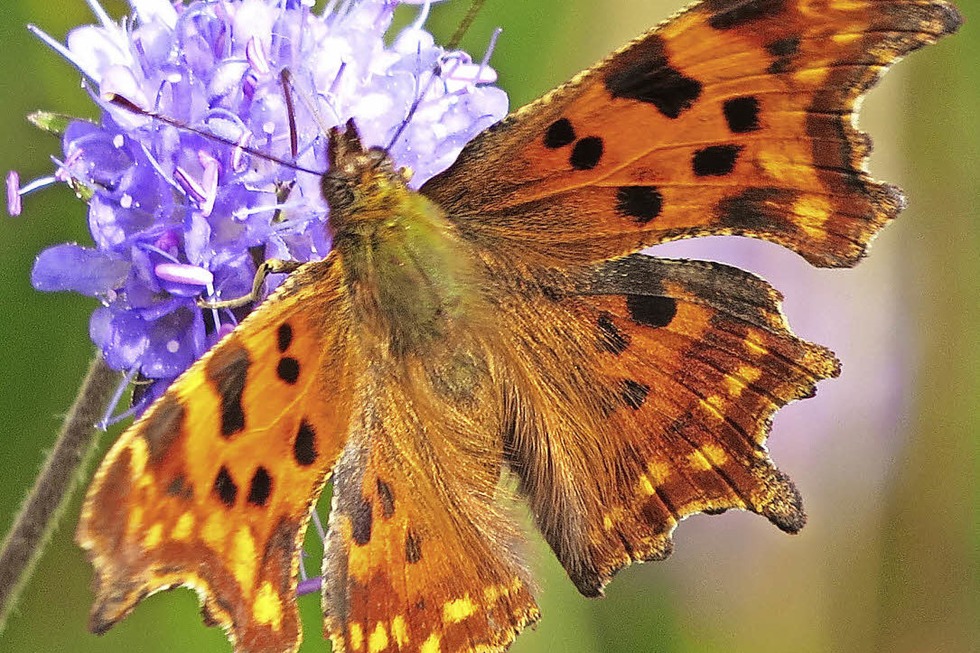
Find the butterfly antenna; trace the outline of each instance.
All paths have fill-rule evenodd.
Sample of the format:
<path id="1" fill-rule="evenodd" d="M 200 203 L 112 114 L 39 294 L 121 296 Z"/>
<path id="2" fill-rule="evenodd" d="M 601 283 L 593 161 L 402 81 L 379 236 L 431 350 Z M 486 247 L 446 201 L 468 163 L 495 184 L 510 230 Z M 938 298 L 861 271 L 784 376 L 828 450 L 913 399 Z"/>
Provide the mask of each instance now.
<path id="1" fill-rule="evenodd" d="M 280 81 L 283 91 L 289 128 L 290 144 L 290 152 L 294 161 L 298 155 L 298 134 L 296 122 L 295 106 L 293 101 L 291 79 L 286 69 L 283 70 L 280 76 Z"/>
<path id="2" fill-rule="evenodd" d="M 405 119 L 401 122 L 387 145 L 385 149 L 390 151 L 408 126 L 411 120 L 434 81 L 438 77 L 439 67 L 437 64 L 433 68 L 431 77 L 426 85 L 417 96 L 410 107 Z"/>
<path id="3" fill-rule="evenodd" d="M 292 73 L 287 69 L 283 69 L 280 76 L 286 99 L 287 107 L 287 112 L 290 118 L 290 125 L 292 134 L 291 138 L 295 140 L 295 114 L 292 93 L 296 93 L 301 101 L 308 108 L 322 135 L 327 135 L 331 128 L 324 119 L 313 96 L 304 89 L 296 85 Z M 340 72 L 343 73 L 343 65 Z"/>
<path id="4" fill-rule="evenodd" d="M 184 131 L 195 134 L 214 141 L 225 144 L 233 148 L 297 171 L 322 177 L 323 172 L 304 167 L 293 162 L 284 160 L 242 143 L 186 124 L 168 116 L 144 109 L 123 96 L 113 93 L 105 95 L 105 100 L 110 104 L 121 108 L 131 113 L 149 118 L 163 123 Z M 293 156 L 296 152 L 294 123 L 291 119 L 291 143 Z"/>

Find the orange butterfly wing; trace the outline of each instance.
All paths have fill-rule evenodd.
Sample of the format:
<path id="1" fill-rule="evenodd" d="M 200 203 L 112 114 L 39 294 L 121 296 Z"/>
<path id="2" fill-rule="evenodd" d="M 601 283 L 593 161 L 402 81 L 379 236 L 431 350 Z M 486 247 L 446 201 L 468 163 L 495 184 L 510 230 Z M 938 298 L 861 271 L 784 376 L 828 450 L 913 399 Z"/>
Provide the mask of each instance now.
<path id="1" fill-rule="evenodd" d="M 337 466 L 334 483 L 334 499 L 324 559 L 324 591 L 325 631 L 332 639 L 336 653 L 416 651 L 499 651 L 505 649 L 521 629 L 539 618 L 527 575 L 514 551 L 518 528 L 500 507 L 499 481 L 503 460 L 499 442 L 502 397 L 497 382 L 485 373 L 464 400 L 444 401 L 445 393 L 431 386 L 425 362 L 407 360 L 377 360 L 370 371 L 360 417 L 354 422 L 351 439 Z"/>
<path id="2" fill-rule="evenodd" d="M 335 256 L 306 265 L 289 277 L 280 289 L 181 377 L 110 449 L 87 493 L 76 537 L 96 568 L 96 599 L 91 618 L 92 630 L 102 632 L 129 613 L 140 599 L 158 590 L 184 584 L 198 591 L 208 620 L 224 626 L 239 651 L 271 653 L 297 650 L 300 631 L 295 599 L 299 551 L 312 508 L 344 444 L 352 401 L 349 307 L 341 290 L 341 268 Z"/>
<path id="3" fill-rule="evenodd" d="M 566 84 L 483 133 L 464 150 L 454 167 L 424 185 L 422 192 L 437 201 L 467 237 L 506 258 L 547 265 L 571 266 L 620 256 L 660 242 L 695 236 L 740 234 L 764 239 L 792 248 L 815 265 L 837 267 L 856 264 L 876 232 L 899 212 L 905 202 L 898 189 L 872 180 L 865 170 L 869 140 L 854 127 L 854 112 L 863 93 L 899 58 L 956 30 L 962 19 L 953 7 L 940 0 L 813 0 L 709 0 L 692 6 Z"/>
<path id="4" fill-rule="evenodd" d="M 516 326 L 511 345 L 527 380 L 520 394 L 526 403 L 507 451 L 544 536 L 583 595 L 596 596 L 617 570 L 633 561 L 661 559 L 671 552 L 670 534 L 680 520 L 694 513 L 744 509 L 759 513 L 787 532 L 799 531 L 805 520 L 799 495 L 790 481 L 771 463 L 764 444 L 773 412 L 793 400 L 813 395 L 815 381 L 838 374 L 838 363 L 830 351 L 794 337 L 780 311 L 779 296 L 764 280 L 734 268 L 707 262 L 665 260 L 636 255 L 596 266 L 567 287 L 548 286 L 536 302 L 510 306 Z"/>

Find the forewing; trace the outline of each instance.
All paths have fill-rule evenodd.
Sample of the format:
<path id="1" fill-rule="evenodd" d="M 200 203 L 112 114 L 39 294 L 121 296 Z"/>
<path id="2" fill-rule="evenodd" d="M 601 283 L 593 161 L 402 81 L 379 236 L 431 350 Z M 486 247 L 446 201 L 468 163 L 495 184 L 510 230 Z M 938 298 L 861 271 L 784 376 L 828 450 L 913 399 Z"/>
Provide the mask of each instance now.
<path id="1" fill-rule="evenodd" d="M 335 256 L 321 262 L 307 264 L 290 276 L 280 289 L 175 382 L 114 445 L 99 468 L 85 500 L 76 538 L 94 564 L 96 598 L 90 622 L 93 631 L 103 632 L 131 611 L 140 600 L 154 591 L 180 585 L 191 587 L 200 594 L 206 619 L 225 628 L 239 653 L 279 653 L 298 649 L 300 629 L 295 602 L 300 547 L 312 508 L 343 446 L 352 404 L 350 311 L 341 286 L 341 267 Z"/>
<path id="2" fill-rule="evenodd" d="M 962 19 L 952 6 L 940 0 L 706 0 L 687 9 L 550 94 L 520 110 L 470 143 L 452 168 L 428 182 L 421 190 L 440 204 L 468 238 L 505 258 L 561 266 L 608 259 L 668 240 L 696 236 L 740 234 L 783 244 L 818 266 L 850 266 L 860 259 L 872 238 L 905 204 L 899 189 L 872 180 L 865 170 L 870 140 L 855 128 L 855 112 L 861 97 L 899 57 L 956 30 Z"/>

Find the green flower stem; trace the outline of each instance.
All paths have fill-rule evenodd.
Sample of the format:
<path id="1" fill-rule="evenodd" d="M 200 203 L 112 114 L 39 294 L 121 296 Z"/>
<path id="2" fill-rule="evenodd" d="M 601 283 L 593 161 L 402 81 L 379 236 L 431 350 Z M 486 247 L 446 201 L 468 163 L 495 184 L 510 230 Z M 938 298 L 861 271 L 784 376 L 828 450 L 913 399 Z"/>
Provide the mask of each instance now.
<path id="1" fill-rule="evenodd" d="M 4 629 L 7 619 L 35 565 L 81 475 L 79 471 L 95 447 L 97 430 L 95 425 L 101 418 L 106 405 L 118 383 L 118 373 L 110 369 L 100 356 L 96 356 L 89 368 L 75 401 L 66 417 L 56 442 L 34 486 L 26 498 L 10 532 L 0 548 L 0 633 Z"/>

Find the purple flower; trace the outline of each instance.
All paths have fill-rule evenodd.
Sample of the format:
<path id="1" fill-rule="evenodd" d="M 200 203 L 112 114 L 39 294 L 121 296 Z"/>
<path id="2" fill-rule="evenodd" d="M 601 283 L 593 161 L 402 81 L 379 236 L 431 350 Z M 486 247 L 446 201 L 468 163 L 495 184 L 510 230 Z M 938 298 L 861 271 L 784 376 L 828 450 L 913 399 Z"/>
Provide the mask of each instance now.
<path id="1" fill-rule="evenodd" d="M 507 113 L 507 96 L 493 85 L 495 71 L 460 52 L 445 52 L 422 27 L 429 5 L 422 2 L 418 21 L 384 44 L 397 1 L 361 0 L 330 3 L 322 16 L 300 0 L 213 0 L 174 5 L 167 0 L 131 0 L 134 17 L 117 25 L 94 0 L 88 1 L 100 24 L 76 28 L 62 45 L 35 27 L 34 32 L 81 71 L 102 111 L 100 124 L 74 120 L 63 129 L 63 156 L 55 176 L 20 189 L 17 175 L 7 176 L 8 211 L 20 212 L 20 197 L 33 187 L 59 181 L 68 182 L 87 203 L 92 245 L 60 244 L 40 253 L 31 276 L 38 290 L 71 290 L 100 298 L 102 305 L 91 315 L 90 334 L 111 367 L 154 381 L 146 396 L 154 397 L 243 317 L 240 312 L 201 310 L 197 298 L 235 298 L 250 292 L 257 259 L 319 260 L 331 249 L 319 177 L 306 171 L 325 171 L 324 129 L 354 119 L 367 145 L 389 146 L 396 163 L 413 169 L 415 188 L 450 165 L 466 142 Z M 127 110 L 125 103 L 133 103 L 146 113 Z"/>

